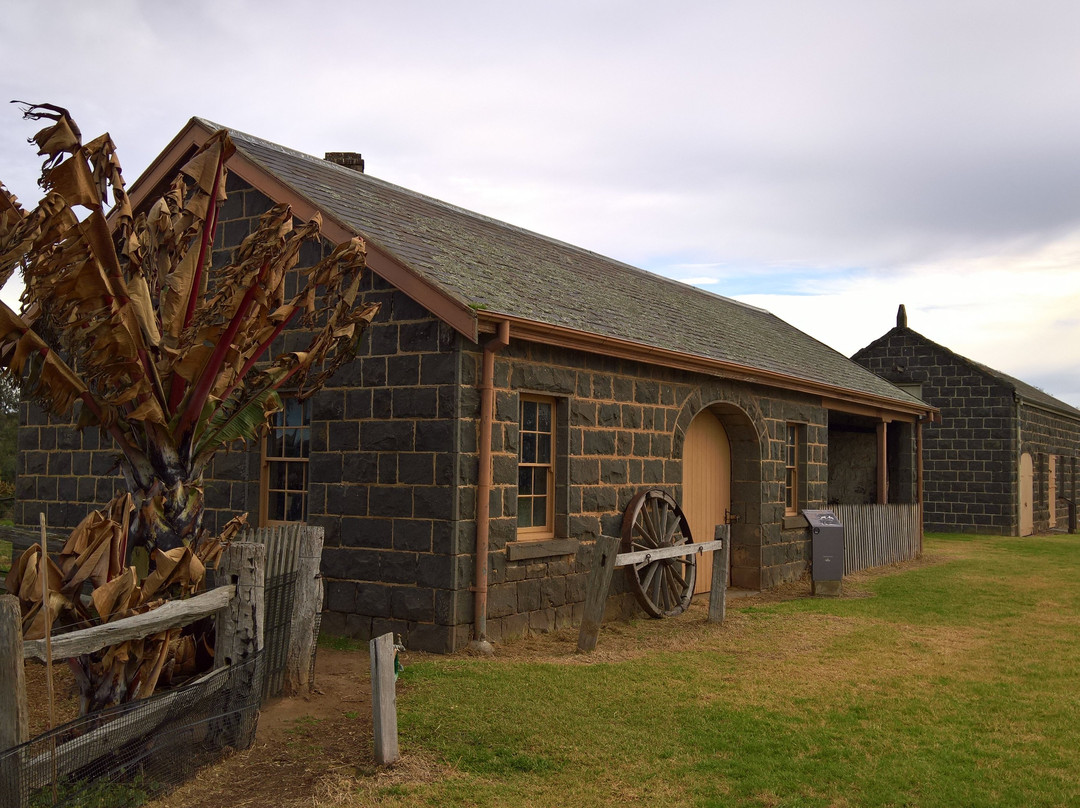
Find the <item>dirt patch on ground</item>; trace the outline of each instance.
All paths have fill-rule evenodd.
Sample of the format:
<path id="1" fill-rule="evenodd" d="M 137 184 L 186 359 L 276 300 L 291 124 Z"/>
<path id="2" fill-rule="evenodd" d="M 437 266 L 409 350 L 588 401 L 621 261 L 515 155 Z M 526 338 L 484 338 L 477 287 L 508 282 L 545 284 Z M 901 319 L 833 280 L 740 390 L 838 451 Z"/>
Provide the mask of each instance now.
<path id="1" fill-rule="evenodd" d="M 307 696 L 274 700 L 265 706 L 260 715 L 256 740 L 250 749 L 232 754 L 221 763 L 203 770 L 197 777 L 153 805 L 159 808 L 216 808 L 220 806 L 275 805 L 279 806 L 310 805 L 321 781 L 343 775 L 373 774 L 376 770 L 373 757 L 370 681 L 366 654 L 321 649 L 317 657 L 316 690 Z"/>
<path id="2" fill-rule="evenodd" d="M 329 806 L 357 799 L 375 801 L 388 789 L 455 776 L 452 769 L 408 754 L 393 767 L 379 767 L 374 763 L 369 666 L 367 653 L 319 648 L 314 692 L 306 696 L 275 700 L 264 707 L 260 716 L 256 740 L 250 749 L 233 754 L 150 806 L 154 808 L 217 808 L 221 806 Z M 587 655 L 576 654 L 577 631 L 573 628 L 498 645 L 495 659 L 585 665 L 629 659 L 657 651 L 723 647 L 735 636 L 753 632 L 753 622 L 743 608 L 811 597 L 810 580 L 806 578 L 760 593 L 732 592 L 728 601 L 728 619 L 723 626 L 707 623 L 707 598 L 698 598 L 687 614 L 676 619 L 604 623 L 596 651 Z M 920 560 L 845 576 L 842 598 L 870 597 L 868 585 L 875 578 L 948 560 L 946 556 L 925 555 Z M 44 666 L 28 662 L 27 680 L 32 726 L 36 734 L 46 726 Z M 58 722 L 74 717 L 77 711 L 72 676 L 60 665 L 55 671 Z M 406 666 L 428 656 L 410 651 L 404 657 Z M 788 648 L 789 654 L 804 655 L 808 649 Z"/>

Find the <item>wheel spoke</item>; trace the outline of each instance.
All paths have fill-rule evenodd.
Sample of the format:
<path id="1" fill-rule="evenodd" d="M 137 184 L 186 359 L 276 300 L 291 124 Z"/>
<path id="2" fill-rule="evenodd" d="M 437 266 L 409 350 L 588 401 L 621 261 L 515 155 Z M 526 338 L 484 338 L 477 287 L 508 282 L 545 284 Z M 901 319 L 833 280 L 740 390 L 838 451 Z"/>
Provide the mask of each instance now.
<path id="1" fill-rule="evenodd" d="M 670 594 L 669 567 L 665 560 L 663 565 L 662 582 L 660 593 L 661 609 L 665 613 L 670 610 Z"/>
<path id="2" fill-rule="evenodd" d="M 641 581 L 641 588 L 643 591 L 647 591 L 656 574 L 658 566 L 658 562 L 649 562 L 643 578 L 639 578 Z M 639 569 L 639 576 L 640 574 L 640 567 Z"/>
<path id="3" fill-rule="evenodd" d="M 675 565 L 671 564 L 668 568 L 668 585 L 671 598 L 671 607 L 677 606 L 681 603 L 683 594 L 686 588 L 685 583 L 679 584 L 681 578 L 675 570 Z"/>
<path id="4" fill-rule="evenodd" d="M 664 540 L 664 545 L 668 546 L 676 544 L 681 544 L 685 542 L 685 537 L 682 537 L 680 521 L 676 518 L 672 523 L 669 530 L 665 533 Z M 683 540 L 684 541 L 676 542 L 674 537 L 678 533 Z"/>
<path id="5" fill-rule="evenodd" d="M 653 579 L 652 592 L 650 596 L 650 599 L 655 606 L 659 608 L 661 590 L 663 581 L 663 574 L 658 575 L 654 575 Z M 658 561 L 657 566 L 658 568 L 662 566 Z"/>
<path id="6" fill-rule="evenodd" d="M 670 572 L 674 582 L 676 583 L 681 590 L 685 590 L 688 586 L 687 582 L 683 576 L 678 572 L 674 564 L 670 568 Z"/>
<path id="7" fill-rule="evenodd" d="M 641 526 L 635 523 L 634 528 L 642 542 L 641 546 L 646 549 L 654 549 L 658 546 L 653 536 L 652 536 Z"/>
<path id="8" fill-rule="evenodd" d="M 657 541 L 658 534 L 653 516 L 649 508 L 649 503 L 645 503 L 640 512 L 641 524 L 635 523 L 635 527 L 639 530 L 642 536 L 651 542 L 652 547 L 658 546 Z"/>
<path id="9" fill-rule="evenodd" d="M 669 509 L 665 501 L 659 500 L 657 505 L 658 517 L 657 521 L 658 525 L 657 538 L 659 546 L 665 546 L 667 542 L 668 524 Z"/>

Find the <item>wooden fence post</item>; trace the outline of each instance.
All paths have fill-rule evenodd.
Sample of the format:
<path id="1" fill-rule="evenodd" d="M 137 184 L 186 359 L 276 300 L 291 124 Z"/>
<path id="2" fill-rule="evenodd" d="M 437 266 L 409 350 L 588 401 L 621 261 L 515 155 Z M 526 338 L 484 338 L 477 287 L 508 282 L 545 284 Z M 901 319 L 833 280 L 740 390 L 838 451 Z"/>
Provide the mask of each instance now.
<path id="1" fill-rule="evenodd" d="M 723 546 L 713 554 L 712 575 L 708 618 L 709 622 L 724 622 L 726 615 L 726 594 L 730 554 L 730 525 L 722 524 L 715 527 L 714 539 L 723 541 Z"/>
<path id="2" fill-rule="evenodd" d="M 315 622 L 322 608 L 323 598 L 323 583 L 320 572 L 324 533 L 324 528 L 307 526 L 301 529 L 297 566 L 297 577 L 290 631 L 290 641 L 285 664 L 284 693 L 294 695 L 311 687 L 309 676 L 316 638 L 314 631 Z"/>
<path id="3" fill-rule="evenodd" d="M 595 649 L 620 544 L 620 539 L 609 536 L 599 536 L 594 547 L 592 569 L 589 576 L 583 616 L 580 625 L 577 652 L 588 652 Z"/>
<path id="4" fill-rule="evenodd" d="M 13 595 L 2 595 L 0 599 L 0 754 L 29 740 L 20 608 L 18 598 Z M 23 788 L 20 761 L 16 756 L 0 769 L 0 805 L 22 808 L 27 798 Z"/>
<path id="5" fill-rule="evenodd" d="M 400 757 L 398 739 L 395 675 L 395 651 L 393 634 L 388 633 L 369 641 L 370 657 L 375 761 L 379 765 L 386 765 L 394 762 Z"/>
<path id="6" fill-rule="evenodd" d="M 265 612 L 264 596 L 266 547 L 262 544 L 247 542 L 233 542 L 224 550 L 219 567 L 222 575 L 237 586 L 236 595 L 219 615 L 215 653 L 215 668 L 247 662 L 263 648 Z M 237 749 L 247 749 L 253 742 L 257 716 L 257 702 L 261 692 L 260 669 L 257 664 L 235 674 L 231 699 L 241 718 L 239 724 L 232 723 L 224 741 Z"/>

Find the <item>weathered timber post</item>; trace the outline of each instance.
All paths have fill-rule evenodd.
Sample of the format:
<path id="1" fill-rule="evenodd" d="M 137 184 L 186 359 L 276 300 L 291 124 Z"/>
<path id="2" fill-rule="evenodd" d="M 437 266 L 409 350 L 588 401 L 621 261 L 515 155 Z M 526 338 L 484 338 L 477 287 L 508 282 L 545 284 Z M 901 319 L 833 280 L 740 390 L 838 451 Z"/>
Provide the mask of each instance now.
<path id="1" fill-rule="evenodd" d="M 375 761 L 379 765 L 386 765 L 395 762 L 400 756 L 398 740 L 395 675 L 395 646 L 392 633 L 388 633 L 369 641 L 370 657 Z"/>
<path id="2" fill-rule="evenodd" d="M 0 754 L 29 740 L 20 606 L 16 595 L 0 595 Z M 21 762 L 18 756 L 13 756 L 0 767 L 0 804 L 14 808 L 21 808 L 25 805 L 26 797 L 22 781 Z"/>
<path id="3" fill-rule="evenodd" d="M 595 649 L 602 620 L 620 543 L 619 538 L 608 536 L 599 536 L 594 547 L 592 571 L 590 571 L 582 620 L 580 625 L 577 652 L 588 652 Z"/>
<path id="4" fill-rule="evenodd" d="M 218 618 L 214 668 L 249 663 L 264 646 L 265 604 L 264 598 L 266 547 L 262 544 L 247 542 L 234 542 L 225 549 L 218 568 L 225 581 L 236 585 L 236 594 Z M 224 742 L 238 749 L 246 749 L 252 744 L 257 720 L 257 705 L 262 689 L 261 674 L 263 666 L 256 661 L 234 671 L 230 699 L 233 720 L 227 722 Z"/>
<path id="5" fill-rule="evenodd" d="M 321 611 L 323 600 L 323 583 L 320 570 L 322 549 L 324 541 L 324 528 L 305 526 L 300 531 L 295 596 L 285 668 L 284 692 L 290 696 L 311 688 L 310 673 L 316 639 L 314 629 L 317 617 Z"/>
<path id="6" fill-rule="evenodd" d="M 715 527 L 714 539 L 723 542 L 722 547 L 713 554 L 712 574 L 708 620 L 712 622 L 724 622 L 726 615 L 726 593 L 730 554 L 730 525 L 722 524 Z"/>

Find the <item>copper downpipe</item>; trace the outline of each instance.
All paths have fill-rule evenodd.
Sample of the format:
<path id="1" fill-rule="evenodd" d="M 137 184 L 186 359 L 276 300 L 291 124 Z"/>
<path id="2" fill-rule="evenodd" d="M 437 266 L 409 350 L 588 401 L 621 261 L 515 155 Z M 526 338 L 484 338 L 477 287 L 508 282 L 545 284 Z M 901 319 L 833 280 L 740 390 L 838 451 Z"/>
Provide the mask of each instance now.
<path id="1" fill-rule="evenodd" d="M 474 646 L 490 653 L 486 632 L 486 616 L 489 568 L 490 493 L 492 486 L 492 458 L 491 443 L 495 396 L 494 385 L 494 372 L 495 354 L 507 346 L 510 338 L 510 323 L 504 320 L 499 323 L 496 336 L 484 346 L 480 386 L 481 402 L 479 445 L 479 474 L 476 515 L 476 547 L 474 596 Z"/>

